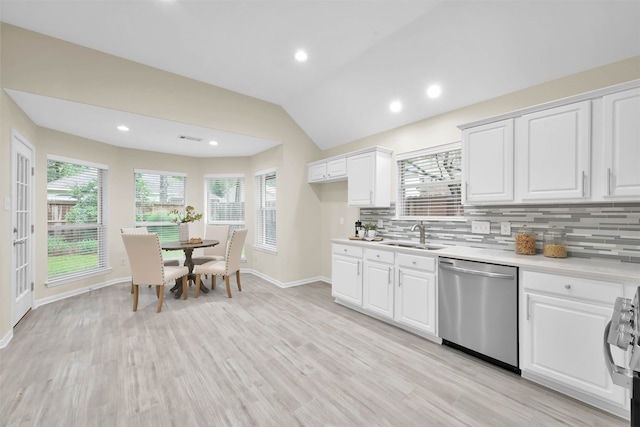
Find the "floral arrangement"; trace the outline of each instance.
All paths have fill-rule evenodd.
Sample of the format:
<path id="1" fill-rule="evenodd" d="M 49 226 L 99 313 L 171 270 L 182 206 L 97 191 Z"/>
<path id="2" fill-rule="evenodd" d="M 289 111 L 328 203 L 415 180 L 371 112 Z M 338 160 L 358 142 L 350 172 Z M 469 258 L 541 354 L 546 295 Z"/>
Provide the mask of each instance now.
<path id="1" fill-rule="evenodd" d="M 194 213 L 195 210 L 193 206 L 186 206 L 184 212 L 181 212 L 176 209 L 169 212 L 172 215 L 176 215 L 171 220 L 172 222 L 177 223 L 187 223 L 196 221 L 201 219 L 203 215 L 200 213 Z"/>

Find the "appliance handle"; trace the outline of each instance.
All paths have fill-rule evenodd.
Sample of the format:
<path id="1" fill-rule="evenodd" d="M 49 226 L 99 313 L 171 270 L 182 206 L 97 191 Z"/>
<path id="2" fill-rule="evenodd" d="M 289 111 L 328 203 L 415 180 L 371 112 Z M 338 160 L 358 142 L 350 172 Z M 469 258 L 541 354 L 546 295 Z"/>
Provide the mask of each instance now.
<path id="1" fill-rule="evenodd" d="M 605 364 L 608 370 L 614 384 L 627 388 L 632 392 L 632 373 L 630 369 L 621 367 L 615 364 L 612 357 L 610 346 L 607 340 L 612 322 L 610 319 L 605 328 L 603 340 Z"/>
<path id="2" fill-rule="evenodd" d="M 447 269 L 453 271 L 475 275 L 501 279 L 512 279 L 516 278 L 512 275 L 499 273 L 494 273 L 463 268 L 459 267 L 451 266 L 447 264 L 439 263 L 440 268 Z"/>

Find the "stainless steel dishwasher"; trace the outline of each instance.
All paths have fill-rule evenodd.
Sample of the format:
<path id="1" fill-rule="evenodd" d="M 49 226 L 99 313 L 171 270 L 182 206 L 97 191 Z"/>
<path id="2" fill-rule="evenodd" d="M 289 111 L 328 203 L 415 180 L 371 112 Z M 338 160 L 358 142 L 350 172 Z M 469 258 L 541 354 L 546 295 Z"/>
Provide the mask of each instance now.
<path id="1" fill-rule="evenodd" d="M 518 364 L 518 316 L 517 267 L 506 266 L 440 257 L 438 275 L 438 322 L 439 334 L 444 344 L 467 352 L 520 374 Z"/>

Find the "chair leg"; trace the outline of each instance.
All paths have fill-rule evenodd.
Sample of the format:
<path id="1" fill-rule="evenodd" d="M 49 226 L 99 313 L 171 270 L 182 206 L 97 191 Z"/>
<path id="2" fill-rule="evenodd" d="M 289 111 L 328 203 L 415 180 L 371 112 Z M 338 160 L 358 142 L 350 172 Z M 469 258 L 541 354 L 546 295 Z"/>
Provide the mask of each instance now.
<path id="1" fill-rule="evenodd" d="M 218 277 L 214 274 L 212 274 L 212 289 L 215 289 L 216 287 L 216 277 Z"/>
<path id="2" fill-rule="evenodd" d="M 159 295 L 159 300 L 158 304 L 157 311 L 159 314 L 161 312 L 163 303 L 164 295 L 164 284 L 160 285 L 157 285 L 156 288 Z"/>
<path id="3" fill-rule="evenodd" d="M 201 274 L 196 274 L 195 287 L 195 298 L 199 298 L 201 279 Z"/>
<path id="4" fill-rule="evenodd" d="M 236 277 L 238 289 L 240 291 L 242 291 L 240 277 L 240 270 L 236 271 Z"/>
<path id="5" fill-rule="evenodd" d="M 185 301 L 188 297 L 188 279 L 186 275 L 182 277 L 183 298 Z"/>
<path id="6" fill-rule="evenodd" d="M 232 298 L 232 296 L 230 286 L 229 275 L 225 275 L 225 280 L 228 297 L 228 298 Z"/>
<path id="7" fill-rule="evenodd" d="M 136 285 L 132 283 L 131 288 L 132 286 L 132 291 L 134 296 L 133 309 L 134 312 L 137 311 L 138 301 L 138 297 L 139 293 L 138 291 L 139 289 L 138 285 Z"/>
<path id="8" fill-rule="evenodd" d="M 134 285 L 132 281 L 131 284 L 131 294 L 134 294 Z"/>

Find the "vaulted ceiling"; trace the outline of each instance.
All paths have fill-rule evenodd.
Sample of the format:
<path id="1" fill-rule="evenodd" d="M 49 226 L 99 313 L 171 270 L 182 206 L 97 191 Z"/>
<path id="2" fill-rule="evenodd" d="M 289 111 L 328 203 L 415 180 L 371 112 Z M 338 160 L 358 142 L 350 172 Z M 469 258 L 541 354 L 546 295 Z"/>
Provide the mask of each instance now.
<path id="1" fill-rule="evenodd" d="M 276 1 L 264 0 L 242 1 L 149 0 L 127 1 L 0 0 L 0 21 L 280 105 L 322 150 L 574 73 L 640 55 L 640 1 L 540 1 L 518 0 L 504 1 L 304 0 Z M 122 146 L 98 126 L 102 117 L 125 112 L 101 111 L 55 99 L 15 91 L 9 93 L 38 125 Z M 278 143 L 248 136 L 236 136 L 256 144 L 242 153 L 232 152 L 224 155 L 249 155 Z M 197 131 L 165 120 L 166 132 Z M 440 97 L 433 99 L 426 96 L 426 89 L 435 83 L 443 89 Z M 83 114 L 90 118 L 95 125 L 87 129 L 76 128 Z M 301 48 L 309 54 L 306 62 L 297 62 L 293 55 Z M 157 123 L 143 123 L 139 125 L 157 133 L 163 127 Z M 394 113 L 388 108 L 393 101 L 400 101 L 402 109 Z M 155 144 L 155 150 L 163 151 L 162 144 Z M 219 130 L 209 129 L 215 139 Z M 220 138 L 235 136 L 218 133 Z"/>

